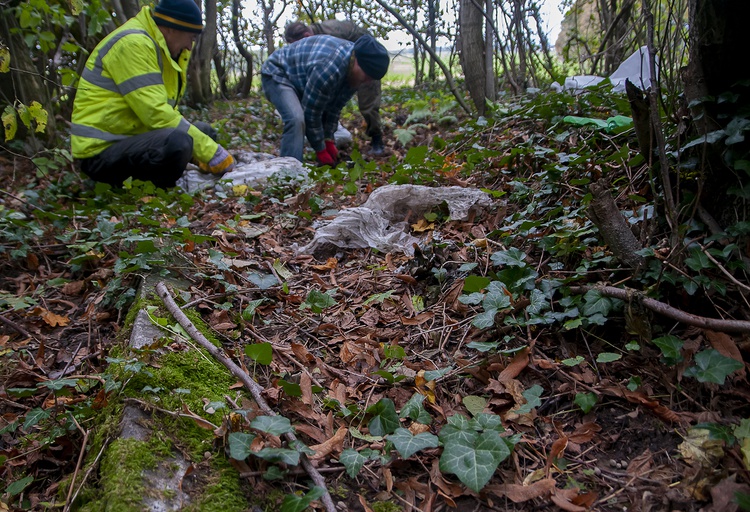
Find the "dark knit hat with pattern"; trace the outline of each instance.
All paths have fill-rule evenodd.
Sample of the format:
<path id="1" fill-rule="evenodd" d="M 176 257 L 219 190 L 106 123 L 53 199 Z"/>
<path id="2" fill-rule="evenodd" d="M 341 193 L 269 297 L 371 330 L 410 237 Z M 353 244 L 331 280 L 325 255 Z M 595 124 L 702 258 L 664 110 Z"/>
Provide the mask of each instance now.
<path id="1" fill-rule="evenodd" d="M 371 35 L 363 35 L 354 43 L 354 54 L 361 69 L 370 77 L 376 80 L 382 79 L 387 72 L 389 65 L 389 57 L 386 48 Z"/>
<path id="2" fill-rule="evenodd" d="M 157 25 L 173 28 L 182 31 L 196 33 L 200 33 L 203 28 L 203 23 L 200 9 L 194 0 L 161 0 L 154 10 L 153 15 L 154 20 Z"/>

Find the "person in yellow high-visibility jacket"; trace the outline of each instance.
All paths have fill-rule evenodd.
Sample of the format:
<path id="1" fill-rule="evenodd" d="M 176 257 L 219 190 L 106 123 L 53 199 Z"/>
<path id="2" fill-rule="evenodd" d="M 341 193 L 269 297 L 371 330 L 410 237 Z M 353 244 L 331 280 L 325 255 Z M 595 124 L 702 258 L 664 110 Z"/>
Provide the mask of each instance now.
<path id="1" fill-rule="evenodd" d="M 195 161 L 204 172 L 220 175 L 232 169 L 235 164 L 233 157 L 214 140 L 215 132 L 207 123 L 189 123 L 176 108 L 185 91 L 188 62 L 195 41 L 203 28 L 201 12 L 194 0 L 162 0 L 155 8 L 146 6 L 138 14 L 103 39 L 88 58 L 77 89 L 72 117 L 71 138 L 72 153 L 84 173 L 96 181 L 120 186 L 128 177 L 151 181 L 160 188 L 173 186 L 191 160 Z"/>

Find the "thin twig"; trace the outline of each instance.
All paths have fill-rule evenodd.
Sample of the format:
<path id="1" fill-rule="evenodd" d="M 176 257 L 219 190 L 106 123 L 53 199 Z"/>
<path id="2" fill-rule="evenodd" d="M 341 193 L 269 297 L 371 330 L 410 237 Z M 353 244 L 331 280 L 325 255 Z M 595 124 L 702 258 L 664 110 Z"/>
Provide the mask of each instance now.
<path id="1" fill-rule="evenodd" d="M 250 392 L 262 412 L 268 416 L 277 416 L 276 412 L 271 409 L 262 395 L 263 388 L 249 376 L 235 363 L 230 359 L 217 347 L 210 342 L 193 324 L 178 306 L 164 283 L 160 281 L 156 286 L 156 291 L 172 315 L 191 337 L 220 362 L 236 377 L 237 377 Z M 320 500 L 328 512 L 336 512 L 336 508 L 323 477 L 312 464 L 306 454 L 300 453 L 300 463 L 316 485 L 322 488 L 324 493 Z M 290 431 L 283 436 L 291 443 L 297 442 L 297 437 Z"/>
<path id="2" fill-rule="evenodd" d="M 714 319 L 698 316 L 675 308 L 667 304 L 648 297 L 643 296 L 640 292 L 607 286 L 597 286 L 583 285 L 581 286 L 574 286 L 570 288 L 572 292 L 577 294 L 584 293 L 591 290 L 597 290 L 603 295 L 626 301 L 630 299 L 634 294 L 641 298 L 643 306 L 664 316 L 685 324 L 710 330 L 721 332 L 729 332 L 750 333 L 750 321 Z"/>
<path id="3" fill-rule="evenodd" d="M 11 320 L 1 315 L 0 316 L 0 322 L 4 323 L 25 337 L 35 339 L 35 338 L 22 327 Z"/>
<path id="4" fill-rule="evenodd" d="M 70 503 L 74 503 L 80 491 L 87 480 L 92 471 L 96 467 L 98 462 L 109 443 L 110 439 L 107 439 L 100 450 L 92 464 L 90 466 L 83 478 L 78 488 L 72 497 Z"/>
<path id="5" fill-rule="evenodd" d="M 81 431 L 84 435 L 80 452 L 73 476 L 72 477 L 63 512 L 68 512 L 70 509 L 74 486 L 78 474 L 82 465 L 90 431 L 88 430 L 84 431 L 73 415 L 71 417 L 79 431 Z"/>

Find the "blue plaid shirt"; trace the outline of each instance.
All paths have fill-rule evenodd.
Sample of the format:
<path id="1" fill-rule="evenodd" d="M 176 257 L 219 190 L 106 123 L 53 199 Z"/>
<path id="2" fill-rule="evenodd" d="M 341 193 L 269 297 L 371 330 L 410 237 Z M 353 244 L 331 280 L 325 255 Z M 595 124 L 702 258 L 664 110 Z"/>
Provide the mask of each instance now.
<path id="1" fill-rule="evenodd" d="M 325 148 L 324 139 L 332 139 L 337 127 L 341 111 L 356 91 L 349 86 L 347 79 L 354 43 L 327 35 L 314 35 L 285 46 L 271 54 L 263 64 L 261 70 L 262 75 L 270 76 L 277 82 L 291 87 L 296 91 L 305 114 L 306 136 L 313 149 L 319 151 Z"/>

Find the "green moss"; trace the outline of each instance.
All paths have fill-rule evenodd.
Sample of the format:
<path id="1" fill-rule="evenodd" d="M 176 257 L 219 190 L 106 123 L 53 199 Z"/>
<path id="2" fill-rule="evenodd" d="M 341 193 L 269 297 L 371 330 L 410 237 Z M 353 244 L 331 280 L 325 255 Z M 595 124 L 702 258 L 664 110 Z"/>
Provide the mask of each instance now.
<path id="1" fill-rule="evenodd" d="M 142 503 L 145 490 L 142 474 L 145 469 L 153 469 L 156 465 L 157 459 L 149 446 L 149 443 L 132 439 L 119 439 L 112 442 L 108 447 L 105 455 L 102 460 L 100 469 L 101 479 L 96 499 L 87 500 L 84 495 L 83 499 L 88 502 L 80 508 L 81 512 L 120 512 L 141 511 L 143 507 Z"/>
<path id="2" fill-rule="evenodd" d="M 93 464 L 95 457 L 105 440 L 117 437 L 123 404 L 118 398 L 125 396 L 152 403 L 156 407 L 167 411 L 182 412 L 184 407 L 217 425 L 221 424 L 225 410 L 212 414 L 204 412 L 204 401 L 225 403 L 224 397 L 236 380 L 227 369 L 202 349 L 189 348 L 185 351 L 160 353 L 153 351 L 145 351 L 137 355 L 141 366 L 129 364 L 111 364 L 107 372 L 111 378 L 127 384 L 123 391 L 111 394 L 111 403 L 100 417 L 101 422 L 92 441 L 87 464 Z M 100 465 L 98 482 L 91 478 L 88 485 L 79 495 L 77 510 L 126 512 L 143 509 L 144 493 L 150 490 L 143 480 L 143 471 L 156 467 L 160 461 L 173 456 L 175 448 L 193 462 L 202 461 L 205 452 L 215 452 L 213 431 L 202 428 L 193 420 L 153 411 L 151 415 L 151 438 L 146 442 L 131 439 L 113 441 L 107 449 Z M 191 489 L 191 502 L 183 510 L 192 511 L 242 512 L 248 508 L 239 475 L 222 454 L 212 458 L 210 470 L 202 472 L 195 488 Z M 140 299 L 132 309 L 126 325 L 130 326 L 135 317 L 133 312 L 147 305 L 151 301 Z M 125 361 L 133 358 L 132 352 L 125 347 L 118 347 L 117 354 Z M 209 331 L 199 318 L 190 319 L 203 332 Z M 168 499 L 169 489 L 149 491 L 160 493 L 156 498 Z M 162 310 L 154 313 L 158 316 L 169 316 Z"/>
<path id="3" fill-rule="evenodd" d="M 248 504 L 244 497 L 239 475 L 225 458 L 216 458 L 211 465 L 216 477 L 206 483 L 202 496 L 195 504 L 186 510 L 192 512 L 242 512 L 248 509 Z"/>
<path id="4" fill-rule="evenodd" d="M 371 507 L 374 512 L 402 512 L 403 508 L 400 506 L 390 501 L 384 502 L 374 502 Z"/>

